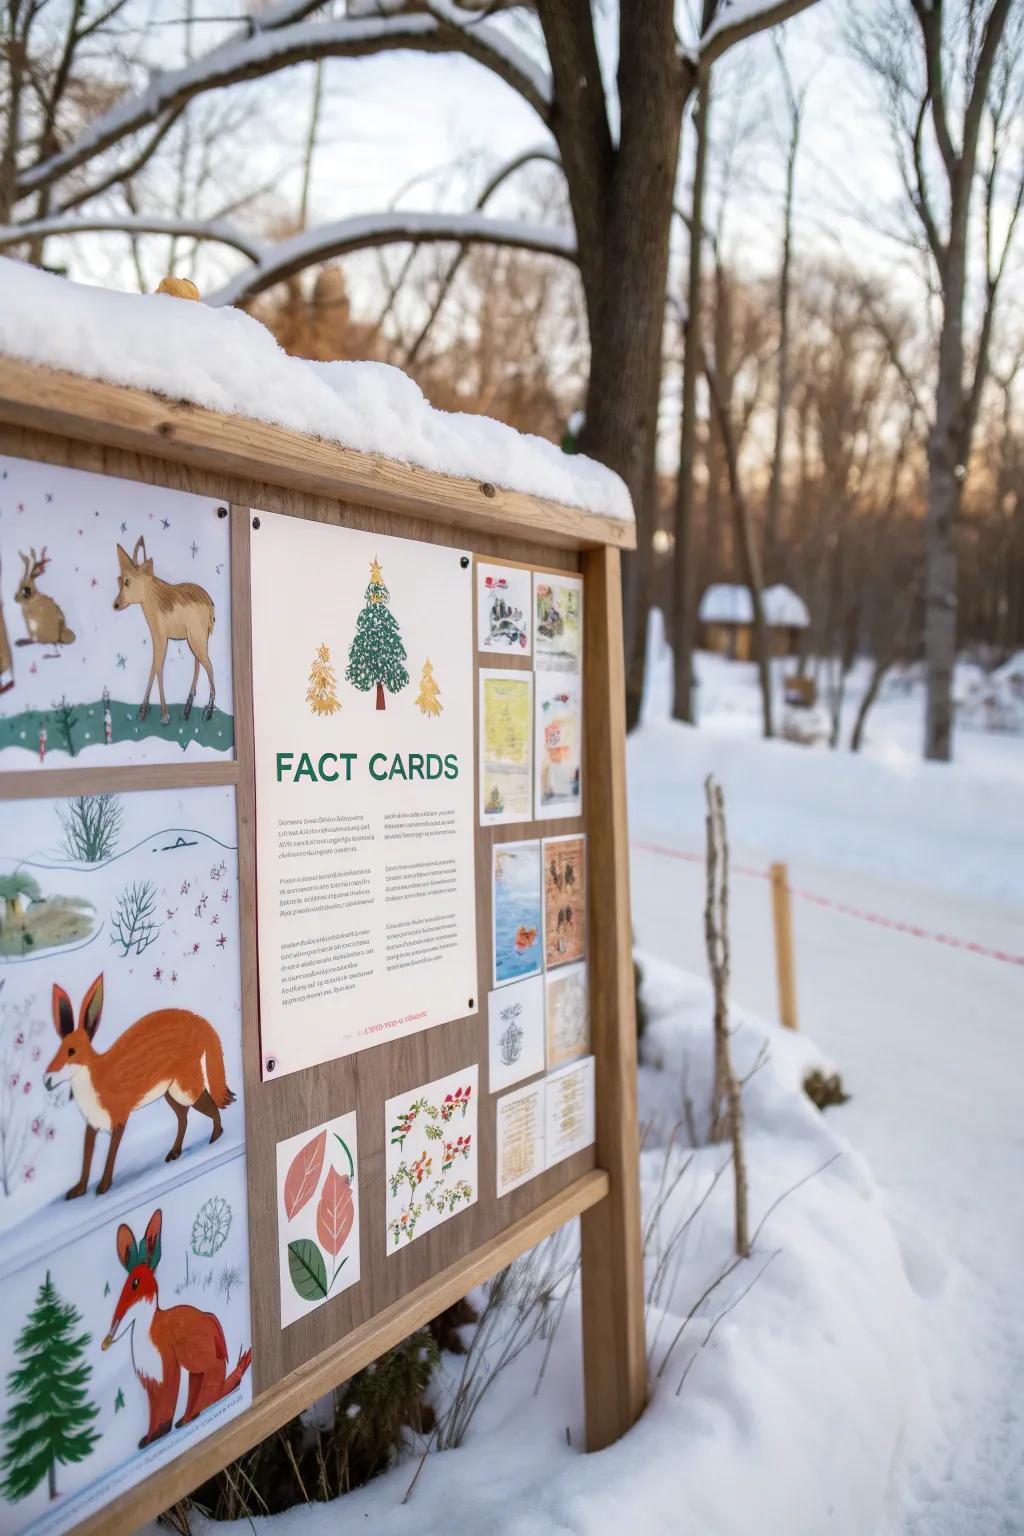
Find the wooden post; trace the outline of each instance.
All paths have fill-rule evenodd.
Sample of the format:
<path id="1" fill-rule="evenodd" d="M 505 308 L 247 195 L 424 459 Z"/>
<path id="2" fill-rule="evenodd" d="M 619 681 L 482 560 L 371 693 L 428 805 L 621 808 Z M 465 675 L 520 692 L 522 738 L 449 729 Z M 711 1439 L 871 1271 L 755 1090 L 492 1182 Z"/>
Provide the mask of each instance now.
<path id="1" fill-rule="evenodd" d="M 601 1450 L 626 1432 L 638 1418 L 646 1402 L 646 1362 L 636 1083 L 636 1026 L 632 951 L 625 765 L 625 686 L 619 551 L 603 548 L 584 555 L 585 813 L 588 825 L 590 1000 L 593 1050 L 596 1058 L 596 1163 L 610 1175 L 609 1196 L 581 1216 L 583 1344 L 587 1450 Z"/>
<path id="2" fill-rule="evenodd" d="M 783 863 L 773 863 L 770 868 L 780 1018 L 785 1027 L 794 1030 L 798 1027 L 797 1016 L 790 895 L 787 866 Z"/>

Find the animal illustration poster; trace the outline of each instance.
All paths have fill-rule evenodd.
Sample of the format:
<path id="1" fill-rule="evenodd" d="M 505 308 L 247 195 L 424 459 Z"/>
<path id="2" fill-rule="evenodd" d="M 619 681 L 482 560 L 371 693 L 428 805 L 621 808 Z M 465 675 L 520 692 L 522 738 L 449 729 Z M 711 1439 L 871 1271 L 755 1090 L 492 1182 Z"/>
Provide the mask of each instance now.
<path id="1" fill-rule="evenodd" d="M 472 564 L 459 550 L 262 512 L 251 539 L 253 669 L 262 1070 L 268 1080 L 477 1011 L 473 751 Z M 281 571 L 301 570 L 302 596 L 283 619 L 280 598 Z"/>
<path id="2" fill-rule="evenodd" d="M 489 1092 L 497 1092 L 545 1070 L 544 982 L 542 976 L 535 976 L 491 992 L 488 999 L 489 1041 Z"/>
<path id="3" fill-rule="evenodd" d="M 584 835 L 544 838 L 542 847 L 545 966 L 549 968 L 581 959 L 586 955 L 587 924 L 586 839 Z"/>
<path id="4" fill-rule="evenodd" d="M 541 847 L 539 840 L 494 844 L 492 855 L 493 977 L 495 986 L 540 973 L 542 960 Z"/>
<path id="5" fill-rule="evenodd" d="M 98 1218 L 113 1200 L 158 1196 L 184 1173 L 244 1143 L 235 800 L 230 786 L 7 801 L 0 806 L 0 1260 L 31 1242 L 58 1251 L 70 1232 Z"/>
<path id="6" fill-rule="evenodd" d="M 360 1245 L 357 1176 L 357 1129 L 354 1111 L 277 1143 L 277 1208 L 282 1327 L 286 1327 L 358 1282 L 360 1275 Z"/>
<path id="7" fill-rule="evenodd" d="M 534 572 L 534 637 L 535 665 L 538 671 L 548 670 L 561 672 L 580 673 L 582 665 L 583 622 L 582 618 L 583 584 L 580 577 Z"/>
<path id="8" fill-rule="evenodd" d="M 500 1098 L 496 1105 L 496 1182 L 498 1199 L 544 1171 L 545 1163 L 545 1126 L 546 1082 L 542 1078 Z"/>
<path id="9" fill-rule="evenodd" d="M 390 1099 L 385 1104 L 386 1173 L 386 1247 L 388 1254 L 396 1252 L 477 1201 L 478 1067 L 474 1065 Z"/>
<path id="10" fill-rule="evenodd" d="M 74 1236 L 54 1246 L 29 1233 L 23 1248 L 3 1252 L 0 1275 L 0 1530 L 7 1536 L 30 1530 L 33 1536 L 57 1536 L 227 1422 L 251 1403 L 251 1334 L 245 1157 L 237 1146 L 216 1164 L 175 1180 L 173 1188 L 126 1200 L 116 1184 L 109 1201 L 91 1201 Z"/>
<path id="11" fill-rule="evenodd" d="M 532 713 L 533 677 L 530 673 L 505 670 L 480 669 L 480 819 L 483 826 L 529 821 L 532 813 Z"/>
<path id="12" fill-rule="evenodd" d="M 546 1057 L 548 1070 L 562 1066 L 588 1053 L 590 1049 L 590 1026 L 587 965 L 584 961 L 555 969 L 545 977 L 546 991 Z"/>
<path id="13" fill-rule="evenodd" d="M 594 1058 L 591 1056 L 551 1074 L 546 1078 L 546 1127 L 545 1132 L 546 1166 L 550 1167 L 591 1145 L 595 1139 Z"/>
<path id="14" fill-rule="evenodd" d="M 531 571 L 520 567 L 479 563 L 476 567 L 477 591 L 477 632 L 478 648 L 481 652 L 529 657 L 532 649 L 532 606 Z"/>
<path id="15" fill-rule="evenodd" d="M 0 456 L 0 636 L 9 642 L 0 648 L 0 769 L 45 768 L 221 758 L 233 754 L 229 519 L 216 501 L 142 483 Z"/>
<path id="16" fill-rule="evenodd" d="M 582 812 L 581 759 L 582 755 L 582 698 L 579 678 L 560 673 L 542 673 L 537 674 L 535 689 L 535 813 L 538 819 L 580 816 Z"/>

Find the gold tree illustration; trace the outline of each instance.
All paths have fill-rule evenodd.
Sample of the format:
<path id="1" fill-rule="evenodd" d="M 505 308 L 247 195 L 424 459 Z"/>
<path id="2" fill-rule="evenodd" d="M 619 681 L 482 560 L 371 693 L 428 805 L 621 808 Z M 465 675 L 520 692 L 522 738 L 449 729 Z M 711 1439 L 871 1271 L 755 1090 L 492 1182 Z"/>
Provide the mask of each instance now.
<path id="1" fill-rule="evenodd" d="M 309 675 L 309 687 L 307 691 L 306 698 L 313 712 L 319 715 L 331 715 L 342 708 L 336 693 L 336 679 L 334 670 L 330 660 L 330 652 L 326 644 L 321 644 L 318 648 Z"/>
<path id="2" fill-rule="evenodd" d="M 420 689 L 415 702 L 421 712 L 427 715 L 437 716 L 442 712 L 443 706 L 440 701 L 440 688 L 434 676 L 431 662 L 428 658 L 424 663 L 421 675 Z"/>

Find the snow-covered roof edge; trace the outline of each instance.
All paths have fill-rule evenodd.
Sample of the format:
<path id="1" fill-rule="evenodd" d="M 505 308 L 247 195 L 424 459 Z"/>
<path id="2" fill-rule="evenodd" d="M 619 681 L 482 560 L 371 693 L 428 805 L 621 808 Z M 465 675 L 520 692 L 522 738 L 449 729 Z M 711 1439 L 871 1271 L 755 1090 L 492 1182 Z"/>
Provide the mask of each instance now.
<path id="1" fill-rule="evenodd" d="M 481 481 L 629 523 L 634 515 L 628 490 L 618 475 L 584 455 L 565 455 L 556 445 L 485 417 L 433 409 L 413 380 L 395 368 L 379 363 L 312 362 L 287 355 L 264 325 L 238 309 L 218 309 L 161 295 L 135 295 L 82 285 L 0 257 L 0 355 L 106 382 L 144 390 L 220 412 L 253 419 L 330 441 L 354 450 L 454 477 Z"/>
<path id="2" fill-rule="evenodd" d="M 753 610 L 749 588 L 739 584 L 719 583 L 708 587 L 700 600 L 699 615 L 700 622 L 749 624 L 753 622 Z M 766 621 L 770 626 L 804 628 L 810 625 L 810 616 L 806 604 L 792 589 L 782 583 L 764 589 L 763 598 Z"/>

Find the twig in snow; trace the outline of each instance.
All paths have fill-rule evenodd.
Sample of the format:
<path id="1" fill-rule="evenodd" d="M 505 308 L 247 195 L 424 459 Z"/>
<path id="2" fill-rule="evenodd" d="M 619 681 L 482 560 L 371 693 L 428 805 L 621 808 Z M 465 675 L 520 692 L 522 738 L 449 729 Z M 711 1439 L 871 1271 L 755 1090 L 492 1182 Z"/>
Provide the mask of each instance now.
<path id="1" fill-rule="evenodd" d="M 778 1249 L 769 1255 L 758 1271 L 744 1288 L 715 1318 L 700 1344 L 691 1356 L 681 1376 L 675 1395 L 679 1396 L 691 1368 L 699 1352 L 706 1347 L 719 1323 L 743 1300 L 764 1273 L 770 1264 L 782 1250 Z"/>

